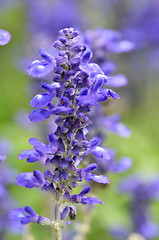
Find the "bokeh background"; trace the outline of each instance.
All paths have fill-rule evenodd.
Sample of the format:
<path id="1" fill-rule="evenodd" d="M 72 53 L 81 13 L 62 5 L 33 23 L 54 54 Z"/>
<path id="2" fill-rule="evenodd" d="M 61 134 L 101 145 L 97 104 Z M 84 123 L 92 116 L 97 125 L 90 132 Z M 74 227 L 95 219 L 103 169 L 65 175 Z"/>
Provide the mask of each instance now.
<path id="1" fill-rule="evenodd" d="M 130 129 L 132 133 L 131 137 L 126 139 L 116 135 L 108 134 L 106 145 L 108 147 L 117 149 L 118 157 L 123 156 L 130 156 L 133 160 L 133 166 L 127 173 L 115 175 L 116 174 L 109 175 L 111 182 L 110 186 L 99 189 L 98 196 L 105 204 L 95 208 L 94 216 L 91 222 L 90 231 L 87 236 L 87 240 L 97 240 L 100 236 L 100 240 L 113 239 L 108 233 L 108 228 L 114 224 L 122 223 L 129 226 L 130 218 L 127 209 L 129 198 L 125 195 L 121 194 L 116 191 L 118 181 L 125 176 L 136 171 L 141 173 L 148 179 L 153 176 L 159 175 L 159 109 L 158 111 L 159 84 L 159 1 L 155 0 L 142 0 L 138 1 L 134 0 L 72 0 L 48 1 L 36 0 L 32 1 L 28 0 L 19 1 L 13 0 L 0 0 L 0 28 L 10 31 L 12 38 L 9 44 L 0 47 L 0 138 L 6 139 L 10 141 L 12 145 L 12 151 L 6 160 L 10 166 L 14 168 L 17 172 L 30 171 L 36 168 L 40 168 L 38 164 L 29 164 L 24 161 L 18 160 L 17 155 L 22 150 L 29 149 L 28 139 L 39 135 L 37 126 L 30 124 L 25 115 L 25 111 L 29 112 L 31 108 L 29 104 L 32 94 L 30 84 L 31 80 L 26 74 L 25 69 L 28 63 L 32 60 L 38 58 L 38 50 L 41 46 L 47 49 L 51 49 L 52 43 L 57 35 L 57 31 L 64 27 L 68 27 L 73 26 L 82 31 L 89 29 L 95 29 L 101 27 L 120 31 L 125 39 L 132 41 L 137 45 L 132 52 L 115 56 L 111 56 L 118 66 L 118 71 L 128 77 L 128 85 L 121 89 L 117 90 L 121 98 L 109 107 L 111 113 L 121 113 L 124 122 Z M 17 206 L 22 206 L 29 205 L 42 214 L 46 215 L 49 211 L 50 203 L 47 198 L 35 189 L 30 190 L 19 187 L 13 184 L 10 188 L 11 194 L 17 201 Z M 43 227 L 32 224 L 31 228 L 35 239 L 43 240 L 47 240 L 51 239 L 52 233 Z M 159 202 L 152 202 L 152 211 L 154 220 L 159 224 Z M 17 236 L 8 234 L 6 240 L 16 240 L 23 239 L 21 235 Z"/>

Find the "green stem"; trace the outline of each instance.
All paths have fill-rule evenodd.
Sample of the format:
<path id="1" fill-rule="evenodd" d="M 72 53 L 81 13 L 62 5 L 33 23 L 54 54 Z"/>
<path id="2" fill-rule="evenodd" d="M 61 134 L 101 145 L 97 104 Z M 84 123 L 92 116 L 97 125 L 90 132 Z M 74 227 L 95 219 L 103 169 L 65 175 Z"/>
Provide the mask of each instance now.
<path id="1" fill-rule="evenodd" d="M 62 240 L 61 227 L 60 211 L 60 205 L 56 200 L 55 207 L 55 226 L 56 240 Z"/>

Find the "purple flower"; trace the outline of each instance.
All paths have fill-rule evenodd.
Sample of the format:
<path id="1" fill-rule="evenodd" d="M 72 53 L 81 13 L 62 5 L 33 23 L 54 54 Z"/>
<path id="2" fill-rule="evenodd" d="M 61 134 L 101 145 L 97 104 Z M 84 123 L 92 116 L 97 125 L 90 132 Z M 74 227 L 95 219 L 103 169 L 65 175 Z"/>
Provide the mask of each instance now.
<path id="1" fill-rule="evenodd" d="M 110 184 L 110 179 L 103 175 L 98 174 L 100 171 L 97 164 L 90 162 L 82 169 L 81 162 L 84 162 L 87 156 L 91 154 L 94 156 L 94 160 L 99 159 L 108 160 L 110 156 L 107 149 L 100 146 L 101 138 L 94 136 L 91 139 L 86 128 L 92 124 L 90 117 L 92 109 L 98 104 L 105 101 L 109 98 L 115 99 L 120 98 L 118 94 L 112 90 L 106 87 L 109 78 L 106 76 L 99 65 L 91 62 L 92 53 L 85 45 L 79 35 L 79 32 L 71 28 L 66 28 L 59 31 L 59 38 L 55 41 L 53 45 L 58 52 L 58 56 L 54 57 L 43 49 L 40 49 L 39 53 L 43 60 L 42 61 L 36 60 L 31 63 L 27 68 L 28 74 L 34 77 L 42 77 L 49 73 L 53 75 L 53 84 L 43 82 L 41 86 L 45 92 L 36 95 L 31 101 L 30 105 L 36 109 L 29 114 L 29 119 L 34 122 L 44 121 L 52 115 L 57 115 L 55 120 L 56 126 L 56 130 L 48 135 L 48 143 L 44 143 L 33 137 L 29 139 L 29 143 L 35 148 L 33 149 L 24 151 L 18 156 L 20 160 L 25 159 L 29 162 L 34 162 L 38 161 L 46 166 L 46 170 L 43 174 L 37 170 L 19 174 L 16 180 L 17 184 L 24 187 L 29 188 L 37 187 L 51 195 L 55 204 L 55 218 L 50 225 L 56 230 L 58 226 L 62 226 L 63 223 L 69 216 L 72 221 L 76 216 L 76 210 L 74 206 L 68 206 L 67 203 L 92 204 L 104 204 L 101 200 L 92 196 L 85 197 L 91 192 L 91 187 L 87 186 L 79 193 L 73 194 L 73 190 L 84 180 L 89 181 L 94 181 L 98 183 L 106 184 Z M 12 211 L 10 216 L 24 224 L 31 222 L 39 223 L 41 217 L 29 208 L 24 208 Z M 111 165 L 110 169 L 115 172 L 121 172 L 127 170 L 130 166 L 128 159 L 122 159 L 119 163 Z M 63 209 L 61 204 L 66 204 Z M 92 171 L 96 171 L 93 175 Z"/>
<path id="2" fill-rule="evenodd" d="M 16 183 L 20 186 L 28 188 L 38 187 L 42 188 L 44 186 L 45 182 L 44 178 L 42 176 L 41 172 L 37 170 L 34 170 L 33 174 L 32 172 L 27 172 L 19 174 L 19 175 L 16 179 Z"/>
<path id="3" fill-rule="evenodd" d="M 81 203 L 84 204 L 100 204 L 98 203 L 103 204 L 104 204 L 101 200 L 95 197 L 85 197 L 81 199 Z"/>
<path id="4" fill-rule="evenodd" d="M 44 50 L 40 50 L 39 53 L 44 60 L 40 61 L 39 60 L 35 60 L 28 66 L 26 70 L 30 76 L 35 77 L 42 77 L 49 73 L 53 70 L 53 68 L 56 64 L 55 59 L 49 54 Z"/>
<path id="5" fill-rule="evenodd" d="M 10 33 L 8 31 L 0 29 L 0 45 L 5 45 L 10 41 L 11 37 Z"/>
<path id="6" fill-rule="evenodd" d="M 11 211 L 10 210 L 9 217 L 12 219 L 16 221 L 20 221 L 22 225 L 23 224 L 29 224 L 27 223 L 33 222 L 43 225 L 47 225 L 47 226 L 51 225 L 51 221 L 49 219 L 42 216 L 39 216 L 31 207 L 27 206 L 23 208 L 18 208 Z"/>

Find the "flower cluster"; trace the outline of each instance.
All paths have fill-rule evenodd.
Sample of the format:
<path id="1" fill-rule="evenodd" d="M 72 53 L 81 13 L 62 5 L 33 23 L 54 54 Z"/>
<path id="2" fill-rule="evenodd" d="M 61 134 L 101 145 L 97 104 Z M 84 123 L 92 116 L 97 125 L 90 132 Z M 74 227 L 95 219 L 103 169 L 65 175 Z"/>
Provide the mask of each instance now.
<path id="1" fill-rule="evenodd" d="M 121 182 L 118 187 L 119 187 L 120 192 L 128 194 L 131 198 L 130 197 L 129 208 L 129 213 L 131 218 L 132 224 L 132 228 L 128 229 L 129 228 L 124 228 L 120 227 L 112 229 L 112 234 L 117 238 L 122 239 L 126 239 L 130 232 L 134 232 L 138 233 L 144 237 L 149 240 L 155 238 L 159 236 L 158 225 L 154 222 L 151 219 L 151 215 L 150 206 L 153 200 L 157 200 L 158 202 L 159 196 L 159 178 L 157 177 L 151 180 L 149 178 L 149 181 L 145 181 L 141 176 L 135 174 L 128 177 Z"/>
<path id="2" fill-rule="evenodd" d="M 30 103 L 32 107 L 37 108 L 30 113 L 29 119 L 34 122 L 42 121 L 51 117 L 51 115 L 57 115 L 55 122 L 57 126 L 56 132 L 48 134 L 48 144 L 43 143 L 35 138 L 30 138 L 29 143 L 34 146 L 34 149 L 24 151 L 19 155 L 19 159 L 27 159 L 27 162 L 34 162 L 38 161 L 48 168 L 43 174 L 39 171 L 21 173 L 16 180 L 17 184 L 29 188 L 38 187 L 45 192 L 49 192 L 53 197 L 55 202 L 55 219 L 52 221 L 37 214 L 29 207 L 17 209 L 10 212 L 10 217 L 16 220 L 20 220 L 24 224 L 31 222 L 41 223 L 40 224 L 53 226 L 56 232 L 58 232 L 65 219 L 70 215 L 70 219 L 74 219 L 76 214 L 74 206 L 67 206 L 61 211 L 61 205 L 65 203 L 102 204 L 101 200 L 95 197 L 85 197 L 92 190 L 88 185 L 78 194 L 72 194 L 73 188 L 77 187 L 79 182 L 92 180 L 96 182 L 105 184 L 110 182 L 109 178 L 103 175 L 98 175 L 91 173 L 99 166 L 95 163 L 92 163 L 82 169 L 82 165 L 85 165 L 84 161 L 84 157 L 91 154 L 100 159 L 104 159 L 106 150 L 99 146 L 101 138 L 95 137 L 91 139 L 87 138 L 87 127 L 92 124 L 88 114 L 91 110 L 92 106 L 96 106 L 98 102 L 102 102 L 110 98 L 114 99 L 119 98 L 119 95 L 111 89 L 103 88 L 106 84 L 108 78 L 97 64 L 93 63 L 89 63 L 92 55 L 91 51 L 87 49 L 80 38 L 79 33 L 72 28 L 67 28 L 60 31 L 59 39 L 54 42 L 54 47 L 59 50 L 59 54 L 55 58 L 44 50 L 40 48 L 39 52 L 43 60 L 35 60 L 28 66 L 27 70 L 28 74 L 34 77 L 39 77 L 44 76 L 49 73 L 53 73 L 53 83 L 49 84 L 42 81 L 41 87 L 46 91 L 35 96 Z M 58 99 L 57 105 L 52 104 L 53 99 Z"/>

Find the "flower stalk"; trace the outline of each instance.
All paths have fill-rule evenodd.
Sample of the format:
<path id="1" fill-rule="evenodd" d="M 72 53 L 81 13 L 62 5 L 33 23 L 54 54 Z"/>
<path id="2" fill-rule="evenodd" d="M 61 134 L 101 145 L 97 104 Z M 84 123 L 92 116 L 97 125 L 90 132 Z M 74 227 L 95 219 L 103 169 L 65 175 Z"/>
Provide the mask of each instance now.
<path id="1" fill-rule="evenodd" d="M 67 28 L 60 31 L 59 40 L 54 41 L 54 47 L 60 52 L 55 58 L 44 50 L 40 48 L 39 53 L 43 59 L 42 61 L 36 60 L 31 63 L 27 69 L 28 74 L 34 77 L 42 77 L 49 73 L 53 73 L 53 83 L 50 84 L 43 82 L 41 86 L 45 92 L 40 93 L 33 98 L 30 103 L 32 107 L 37 108 L 30 113 L 29 119 L 35 123 L 50 118 L 52 114 L 58 116 L 55 120 L 57 127 L 55 132 L 48 135 L 48 140 L 49 144 L 43 143 L 35 138 L 30 138 L 29 143 L 35 148 L 33 149 L 24 151 L 18 155 L 20 160 L 26 159 L 30 163 L 38 161 L 47 168 L 43 174 L 37 170 L 30 172 L 21 173 L 16 179 L 17 184 L 23 187 L 30 188 L 37 187 L 46 193 L 49 193 L 55 203 L 54 221 L 39 215 L 29 206 L 16 209 L 10 212 L 10 217 L 15 220 L 19 220 L 23 224 L 27 224 L 31 222 L 49 226 L 55 230 L 56 236 L 56 240 L 62 240 L 61 229 L 63 225 L 70 224 L 70 221 L 64 221 L 68 218 L 75 221 L 76 215 L 76 208 L 70 204 L 104 204 L 101 200 L 93 196 L 86 197 L 87 194 L 91 192 L 91 187 L 88 185 L 77 194 L 72 194 L 74 189 L 84 180 L 105 184 L 110 184 L 110 179 L 105 176 L 91 173 L 98 168 L 98 164 L 93 163 L 86 165 L 85 157 L 91 154 L 99 158 L 104 160 L 107 150 L 100 146 L 100 137 L 89 138 L 87 127 L 92 124 L 88 114 L 99 102 L 103 102 L 110 98 L 114 99 L 119 98 L 118 94 L 112 90 L 103 87 L 107 82 L 107 77 L 97 64 L 89 62 L 92 56 L 91 50 L 87 49 L 79 35 L 79 32 L 71 28 Z M 57 105 L 54 105 L 54 98 L 58 99 Z M 63 203 L 68 204 L 62 209 Z"/>

